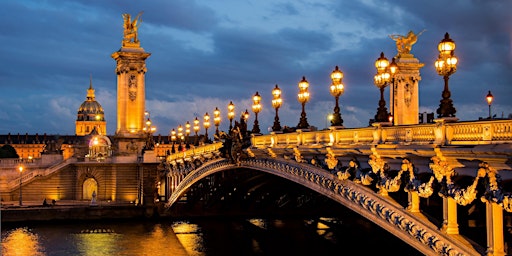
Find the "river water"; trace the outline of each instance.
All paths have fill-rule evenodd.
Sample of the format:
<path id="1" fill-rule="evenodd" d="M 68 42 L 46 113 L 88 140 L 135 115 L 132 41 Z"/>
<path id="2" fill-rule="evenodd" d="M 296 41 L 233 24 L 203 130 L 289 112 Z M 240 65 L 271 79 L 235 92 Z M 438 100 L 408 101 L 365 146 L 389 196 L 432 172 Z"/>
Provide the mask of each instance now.
<path id="1" fill-rule="evenodd" d="M 419 252 L 373 224 L 361 218 L 351 218 L 347 219 L 320 217 L 309 218 L 301 217 L 271 218 L 227 218 L 204 217 L 198 218 L 150 221 L 146 220 L 103 221 L 85 222 L 78 221 L 70 222 L 54 222 L 15 224 L 2 224 L 2 256 L 19 255 L 41 256 L 80 255 L 92 256 L 117 255 L 146 255 L 150 256 L 167 255 L 191 255 L 195 256 L 210 255 L 348 255 L 355 251 L 360 255 L 373 255 L 385 253 L 392 253 L 398 255 L 421 255 Z"/>

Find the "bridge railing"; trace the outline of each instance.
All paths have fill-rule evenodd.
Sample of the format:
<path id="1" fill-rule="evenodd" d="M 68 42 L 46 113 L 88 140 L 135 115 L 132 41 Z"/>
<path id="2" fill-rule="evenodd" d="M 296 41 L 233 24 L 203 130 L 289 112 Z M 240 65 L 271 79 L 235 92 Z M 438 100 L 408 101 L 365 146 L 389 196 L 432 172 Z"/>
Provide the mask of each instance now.
<path id="1" fill-rule="evenodd" d="M 279 145 L 300 145 L 329 144 L 329 145 L 340 144 L 352 145 L 355 144 L 424 144 L 447 145 L 468 145 L 489 144 L 508 143 L 512 142 L 512 119 L 510 120 L 495 120 L 446 123 L 441 120 L 433 124 L 406 125 L 396 126 L 384 126 L 381 124 L 375 124 L 372 127 L 336 129 L 309 132 L 300 130 L 290 133 L 277 133 L 273 132 L 269 135 L 255 136 L 252 139 L 252 145 L 256 147 L 271 147 Z"/>
<path id="2" fill-rule="evenodd" d="M 167 156 L 165 161 L 169 162 L 174 161 L 180 159 L 186 159 L 187 157 L 191 157 L 195 155 L 202 155 L 207 153 L 216 152 L 224 145 L 220 142 L 215 142 L 217 143 L 209 144 L 205 144 L 205 145 L 194 148 L 189 149 L 184 151 L 175 153 Z"/>

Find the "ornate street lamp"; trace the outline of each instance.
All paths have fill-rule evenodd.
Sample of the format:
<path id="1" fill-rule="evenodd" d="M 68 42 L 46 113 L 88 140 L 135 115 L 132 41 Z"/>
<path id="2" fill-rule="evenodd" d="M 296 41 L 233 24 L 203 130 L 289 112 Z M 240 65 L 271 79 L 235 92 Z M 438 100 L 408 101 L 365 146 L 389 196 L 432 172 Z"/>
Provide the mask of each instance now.
<path id="1" fill-rule="evenodd" d="M 231 100 L 230 103 L 228 105 L 228 118 L 230 123 L 229 126 L 229 132 L 231 131 L 233 127 L 232 126 L 232 120 L 234 119 L 235 115 L 235 106 L 232 102 Z"/>
<path id="2" fill-rule="evenodd" d="M 23 167 L 21 166 L 19 166 L 18 169 L 20 173 L 19 184 L 19 205 L 22 206 L 22 177 Z"/>
<path id="3" fill-rule="evenodd" d="M 194 145 L 197 146 L 198 144 L 198 133 L 200 129 L 200 122 L 196 116 L 193 122 L 194 122 L 193 130 L 194 128 L 195 136 L 195 140 Z"/>
<path id="4" fill-rule="evenodd" d="M 173 128 L 170 133 L 171 134 L 171 138 L 172 144 L 171 153 L 175 153 L 175 146 L 176 136 L 176 132 L 174 128 Z"/>
<path id="5" fill-rule="evenodd" d="M 186 147 L 189 148 L 190 148 L 189 141 L 189 137 L 191 130 L 190 131 L 191 125 L 188 120 L 185 125 L 185 139 Z"/>
<path id="6" fill-rule="evenodd" d="M 439 108 L 437 109 L 437 113 L 439 118 L 448 117 L 455 117 L 456 111 L 450 98 L 451 94 L 449 90 L 448 84 L 449 76 L 456 72 L 457 59 L 454 52 L 456 46 L 454 41 L 449 38 L 449 34 L 447 32 L 444 38 L 438 45 L 438 49 L 440 53 L 438 58 L 435 63 L 435 67 L 438 74 L 444 78 L 444 89 L 442 93 L 442 99 Z"/>
<path id="7" fill-rule="evenodd" d="M 486 97 L 487 103 L 488 103 L 489 111 L 489 119 L 492 119 L 491 107 L 493 99 L 493 94 L 492 96 L 491 91 L 488 91 L 488 93 Z"/>
<path id="8" fill-rule="evenodd" d="M 385 53 L 381 52 L 380 57 L 376 60 L 375 64 L 376 70 L 377 68 L 377 73 L 374 77 L 374 84 L 378 87 L 380 91 L 380 95 L 379 106 L 377 113 L 375 116 L 375 122 L 383 123 L 390 122 L 391 118 L 389 113 L 387 112 L 386 103 L 384 99 L 384 89 L 394 77 L 395 74 L 398 70 L 397 64 L 395 62 L 395 58 L 392 59 L 392 63 L 390 64 L 387 58 L 385 58 L 384 54 Z M 393 81 L 394 84 L 394 78 Z"/>
<path id="9" fill-rule="evenodd" d="M 219 131 L 218 128 L 220 124 L 221 120 L 220 114 L 220 110 L 216 107 L 213 113 L 214 113 L 214 125 L 216 126 L 216 130 L 215 134 L 218 136 L 219 135 Z"/>
<path id="10" fill-rule="evenodd" d="M 259 134 L 260 132 L 260 130 L 258 120 L 258 114 L 261 110 L 261 106 L 260 101 L 261 101 L 261 97 L 257 91 L 253 97 L 253 102 L 252 109 L 255 114 L 255 119 L 252 131 L 252 133 Z"/>
<path id="11" fill-rule="evenodd" d="M 301 117 L 299 122 L 297 126 L 298 129 L 308 129 L 309 125 L 307 121 L 305 109 L 305 104 L 308 102 L 309 98 L 309 94 L 308 90 L 309 84 L 305 78 L 304 75 L 302 79 L 298 84 L 299 90 L 298 97 L 298 101 L 302 104 L 302 108 Z"/>
<path id="12" fill-rule="evenodd" d="M 279 131 L 282 129 L 280 124 L 278 114 L 278 110 L 281 106 L 282 104 L 281 91 L 277 84 L 276 84 L 274 89 L 272 91 L 273 98 L 272 103 L 273 108 L 275 108 L 275 114 L 274 123 L 272 129 L 274 132 Z"/>
<path id="13" fill-rule="evenodd" d="M 343 72 L 339 70 L 338 66 L 335 66 L 335 70 L 331 73 L 331 77 L 332 83 L 330 87 L 330 91 L 331 95 L 335 97 L 335 102 L 334 113 L 332 117 L 331 124 L 331 126 L 343 126 L 343 120 L 340 113 L 339 101 L 339 97 L 344 93 L 344 86 L 342 82 L 343 74 Z"/>
<path id="14" fill-rule="evenodd" d="M 155 145 L 153 137 L 153 133 L 157 130 L 156 129 L 152 124 L 151 119 L 150 121 L 150 116 L 149 112 L 145 112 L 145 114 L 147 117 L 147 119 L 145 123 L 145 127 L 143 127 L 143 130 L 146 134 L 146 141 L 145 148 L 146 150 L 150 150 L 154 149 L 154 145 Z"/>
<path id="15" fill-rule="evenodd" d="M 241 127 L 242 127 L 241 131 L 244 137 L 248 129 L 247 128 L 248 120 L 250 116 L 250 115 L 247 109 L 246 109 L 244 113 L 243 111 L 240 119 Z"/>
<path id="16" fill-rule="evenodd" d="M 177 129 L 178 131 L 177 135 L 180 143 L 181 145 L 181 143 L 184 139 L 183 134 L 183 128 L 181 124 L 180 124 Z"/>
<path id="17" fill-rule="evenodd" d="M 203 118 L 203 125 L 205 129 L 205 143 L 208 143 L 209 140 L 208 135 L 208 129 L 210 126 L 210 117 L 208 113 L 206 111 L 206 113 Z"/>

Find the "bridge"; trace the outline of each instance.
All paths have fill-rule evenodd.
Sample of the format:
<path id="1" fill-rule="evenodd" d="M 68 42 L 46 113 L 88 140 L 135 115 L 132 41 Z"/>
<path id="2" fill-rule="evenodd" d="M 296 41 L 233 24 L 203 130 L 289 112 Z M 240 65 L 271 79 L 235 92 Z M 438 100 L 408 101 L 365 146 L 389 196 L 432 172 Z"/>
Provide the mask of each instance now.
<path id="1" fill-rule="evenodd" d="M 249 169 L 281 177 L 319 193 L 348 208 L 386 230 L 426 255 L 505 255 L 505 237 L 506 225 L 504 219 L 511 222 L 512 196 L 510 192 L 512 177 L 510 157 L 512 153 L 512 120 L 502 120 L 447 123 L 441 121 L 431 124 L 389 126 L 375 125 L 370 127 L 349 129 L 333 129 L 318 131 L 298 131 L 289 133 L 273 133 L 266 135 L 245 134 L 250 143 L 232 140 L 228 137 L 218 138 L 217 142 L 167 156 L 159 167 L 161 190 L 168 210 L 195 184 L 213 174 L 230 170 Z M 458 209 L 462 207 L 480 208 L 485 216 L 472 220 L 486 227 L 486 244 L 479 244 L 459 232 Z M 441 212 L 434 212 L 425 201 L 431 201 L 440 200 Z M 441 216 L 438 221 L 432 216 Z"/>

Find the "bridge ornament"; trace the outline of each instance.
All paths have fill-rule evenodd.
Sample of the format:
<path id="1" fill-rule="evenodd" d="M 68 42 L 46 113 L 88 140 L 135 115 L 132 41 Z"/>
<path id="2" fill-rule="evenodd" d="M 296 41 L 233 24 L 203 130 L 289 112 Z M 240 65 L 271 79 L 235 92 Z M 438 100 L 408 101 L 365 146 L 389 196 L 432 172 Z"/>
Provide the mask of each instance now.
<path id="1" fill-rule="evenodd" d="M 502 207 L 508 212 L 512 212 L 512 194 L 509 192 L 504 192 L 499 185 L 498 182 L 501 181 L 500 177 L 495 169 L 490 167 L 490 166 L 487 162 L 483 162 L 479 164 L 478 177 L 485 177 L 487 181 L 486 184 L 486 190 L 481 198 L 481 202 L 491 202 L 496 203 Z"/>
<path id="2" fill-rule="evenodd" d="M 296 162 L 300 163 L 305 162 L 306 162 L 303 158 L 298 148 L 296 147 L 293 148 L 294 152 L 294 155 Z"/>
<path id="3" fill-rule="evenodd" d="M 404 190 L 406 192 L 417 192 L 420 197 L 427 198 L 433 194 L 434 190 L 432 186 L 434 179 L 433 175 L 428 182 L 422 183 L 420 179 L 416 175 L 417 170 L 408 158 L 402 160 L 401 170 L 409 175 L 409 182 L 405 185 Z"/>
<path id="4" fill-rule="evenodd" d="M 331 174 L 327 172 L 319 170 L 313 166 L 290 162 L 289 160 L 279 159 L 248 159 L 243 162 L 242 166 L 253 167 L 262 170 L 271 170 L 280 176 L 284 173 L 292 174 L 317 185 L 323 189 L 331 192 L 372 213 L 383 221 L 407 234 L 412 238 L 426 246 L 439 255 L 470 255 L 475 253 L 467 253 L 467 249 L 457 248 L 443 237 L 440 237 L 435 228 L 428 227 L 420 223 L 411 216 L 404 215 L 404 212 L 388 204 L 381 201 L 364 190 L 351 181 L 347 180 L 343 181 L 333 178 Z"/>

